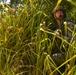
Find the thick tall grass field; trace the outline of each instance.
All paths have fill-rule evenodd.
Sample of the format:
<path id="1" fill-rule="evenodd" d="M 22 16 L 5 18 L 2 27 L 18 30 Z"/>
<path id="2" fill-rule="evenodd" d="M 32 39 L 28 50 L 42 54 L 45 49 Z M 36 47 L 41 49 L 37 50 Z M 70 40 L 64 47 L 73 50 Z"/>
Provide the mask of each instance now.
<path id="1" fill-rule="evenodd" d="M 59 72 L 60 74 L 61 75 L 76 75 L 76 38 L 76 26 L 74 26 L 74 30 L 71 32 L 73 32 L 71 41 L 70 43 L 62 38 L 62 37 L 56 35 L 51 31 L 51 27 L 56 24 L 56 22 L 53 17 L 52 14 L 52 10 L 56 7 L 60 5 L 64 6 L 66 9 L 66 15 L 67 15 L 66 19 L 69 21 L 70 21 L 76 25 L 76 1 L 74 0 L 38 0 L 24 0 L 24 3 L 22 4 L 18 4 L 18 6 L 17 7 L 13 6 L 12 8 L 9 4 L 4 4 L 0 5 L 3 7 L 0 10 L 0 75 L 57 75 L 56 72 Z M 66 60 L 60 66 L 56 66 L 55 62 L 53 61 L 51 57 L 52 49 L 54 44 L 57 44 L 58 47 L 60 45 L 57 43 L 56 42 L 55 38 L 57 38 L 63 41 L 62 45 L 61 43 L 60 49 L 63 49 L 61 48 L 64 42 L 67 44 L 68 44 L 68 48 L 65 48 L 65 54 Z M 61 72 L 60 68 L 65 65 L 65 67 L 64 72 Z M 52 70 L 51 66 L 55 67 L 54 68 L 54 70 Z M 64 59 L 59 60 L 60 61 Z M 56 51 L 56 48 L 55 49 Z"/>

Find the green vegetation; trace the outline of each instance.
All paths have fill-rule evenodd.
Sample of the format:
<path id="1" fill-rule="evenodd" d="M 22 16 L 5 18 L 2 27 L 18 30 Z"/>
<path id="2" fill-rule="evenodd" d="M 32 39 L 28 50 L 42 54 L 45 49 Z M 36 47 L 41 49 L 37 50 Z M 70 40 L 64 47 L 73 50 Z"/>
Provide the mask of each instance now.
<path id="1" fill-rule="evenodd" d="M 76 36 L 76 32 L 74 29 L 71 42 L 69 44 L 67 41 L 60 37 L 53 34 L 51 31 L 50 27 L 53 27 L 54 23 L 55 25 L 55 20 L 54 20 L 52 15 L 51 15 L 53 8 L 60 4 L 64 6 L 65 8 L 66 6 L 67 18 L 65 18 L 69 21 L 74 22 L 72 23 L 76 24 L 76 4 L 75 0 L 61 0 L 61 2 L 59 3 L 60 0 L 56 1 L 58 0 L 23 0 L 23 2 L 22 4 L 18 4 L 18 6 L 11 6 L 7 4 L 2 4 L 1 10 L 0 13 L 0 75 L 2 74 L 3 75 L 46 75 L 47 70 L 51 71 L 50 72 L 48 75 L 53 75 L 53 73 L 57 71 L 62 75 L 75 75 L 76 73 L 76 67 L 75 63 L 76 55 L 76 40 L 72 39 Z M 67 51 L 66 49 L 66 61 L 58 67 L 56 66 L 55 62 L 53 62 L 50 56 L 51 54 L 52 48 L 52 44 L 53 46 L 56 37 L 57 37 L 62 40 L 62 41 L 67 43 L 69 46 Z M 67 65 L 66 69 L 65 67 L 65 72 L 61 73 L 59 69 L 59 68 L 63 66 L 63 65 Z M 52 71 L 50 66 L 54 66 L 55 68 L 56 69 Z M 6 11 L 6 6 L 9 9 L 7 10 Z M 52 36 L 52 38 L 49 38 L 49 36 Z M 69 66 L 68 64 L 69 62 Z"/>

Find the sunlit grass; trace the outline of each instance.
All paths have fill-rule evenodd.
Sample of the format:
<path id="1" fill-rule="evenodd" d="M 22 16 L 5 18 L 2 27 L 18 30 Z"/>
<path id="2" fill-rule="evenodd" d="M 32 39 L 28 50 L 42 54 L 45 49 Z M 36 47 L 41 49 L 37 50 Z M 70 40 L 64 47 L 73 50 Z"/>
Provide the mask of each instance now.
<path id="1" fill-rule="evenodd" d="M 74 73 L 76 68 L 75 64 L 76 52 L 76 41 L 74 39 L 76 35 L 74 30 L 73 35 L 71 42 L 70 43 L 65 40 L 59 36 L 50 31 L 52 30 L 48 27 L 51 25 L 53 25 L 52 15 L 51 14 L 53 7 L 55 7 L 50 0 L 44 1 L 27 0 L 25 5 L 19 4 L 17 8 L 13 7 L 11 7 L 8 5 L 3 5 L 3 9 L 1 10 L 0 21 L 0 73 L 3 75 L 46 75 L 46 74 L 49 69 L 48 75 L 52 75 L 55 71 L 58 71 L 61 75 L 65 75 L 65 73 L 68 75 L 70 75 Z M 53 60 L 52 60 L 51 56 L 52 46 L 54 45 L 55 39 L 56 38 L 62 39 L 61 40 L 69 45 L 68 50 L 66 52 L 66 61 L 58 67 L 57 66 Z M 69 63 L 70 67 L 67 72 L 67 67 L 65 68 L 65 72 L 62 73 L 60 72 L 59 68 L 63 66 L 68 64 L 69 61 Z M 54 70 L 52 70 L 50 66 L 54 67 Z M 8 10 L 5 9 L 5 7 L 8 7 Z M 64 43 L 60 44 L 63 45 L 63 44 Z"/>

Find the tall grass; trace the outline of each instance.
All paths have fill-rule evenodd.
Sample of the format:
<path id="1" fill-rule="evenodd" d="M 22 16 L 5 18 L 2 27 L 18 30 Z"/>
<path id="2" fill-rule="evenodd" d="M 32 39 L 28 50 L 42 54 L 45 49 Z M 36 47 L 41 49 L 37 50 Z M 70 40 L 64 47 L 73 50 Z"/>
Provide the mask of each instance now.
<path id="1" fill-rule="evenodd" d="M 15 7 L 10 7 L 10 6 L 6 4 L 4 5 L 0 15 L 0 74 L 5 75 L 46 75 L 46 74 L 49 69 L 50 73 L 49 71 L 48 75 L 52 75 L 56 70 L 62 75 L 76 75 L 72 73 L 76 73 L 75 69 L 76 69 L 75 61 L 76 55 L 75 56 L 76 50 L 76 43 L 75 39 L 73 42 L 73 39 L 76 35 L 76 34 L 74 31 L 72 41 L 69 43 L 67 41 L 60 37 L 53 34 L 50 29 L 50 28 L 48 27 L 53 25 L 53 19 L 51 14 L 53 7 L 55 7 L 56 3 L 55 2 L 55 6 L 54 3 L 53 5 L 54 1 L 51 2 L 50 0 L 45 1 L 45 0 L 40 1 L 36 0 L 26 0 L 24 5 L 20 4 L 19 4 L 17 8 Z M 66 60 L 63 64 L 58 67 L 56 65 L 54 61 L 52 60 L 51 55 L 52 47 L 54 43 L 56 37 L 57 37 L 68 44 L 69 44 L 69 46 L 68 50 L 66 52 Z M 66 72 L 62 73 L 60 72 L 59 68 L 68 63 L 69 63 L 70 67 L 69 70 L 66 66 L 65 71 Z M 53 72 L 50 66 L 52 66 L 56 69 L 53 70 Z M 5 7 L 8 7 L 8 9 L 7 11 Z M 52 35 L 52 38 L 49 38 L 49 36 L 51 37 Z"/>

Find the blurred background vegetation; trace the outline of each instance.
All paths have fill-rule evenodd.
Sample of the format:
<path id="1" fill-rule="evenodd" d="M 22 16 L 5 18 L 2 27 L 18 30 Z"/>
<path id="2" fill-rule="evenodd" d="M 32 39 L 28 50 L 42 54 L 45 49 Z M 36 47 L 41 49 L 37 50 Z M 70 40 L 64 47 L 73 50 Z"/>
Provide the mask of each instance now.
<path id="1" fill-rule="evenodd" d="M 51 27 L 56 24 L 56 23 L 52 15 L 52 11 L 57 5 L 62 5 L 66 10 L 67 17 L 66 18 L 67 21 L 71 21 L 72 23 L 76 24 L 76 2 L 75 0 L 10 0 L 9 4 L 7 1 L 8 0 L 0 0 L 0 75 L 46 75 L 47 70 L 49 69 L 51 72 L 52 73 L 54 71 L 51 71 L 50 65 L 52 65 L 55 63 L 51 63 L 51 57 L 50 57 L 52 49 L 52 44 L 53 46 L 55 36 L 51 39 L 47 37 L 52 36 L 50 32 L 49 32 Z M 75 75 L 76 67 L 74 64 L 75 63 L 74 61 L 76 50 L 76 44 L 74 43 L 70 43 L 74 46 L 69 49 L 73 50 L 71 54 L 73 56 L 70 56 L 70 61 L 67 57 L 67 59 L 64 64 L 64 65 L 68 63 L 66 62 L 72 62 L 71 65 L 72 69 L 68 69 L 68 72 L 66 67 L 66 75 Z M 61 75 L 65 75 L 65 73 L 61 74 L 63 73 L 60 72 Z M 56 69 L 58 68 L 55 65 Z M 49 72 L 48 75 L 51 75 Z M 58 2 L 60 1 L 60 3 Z"/>

